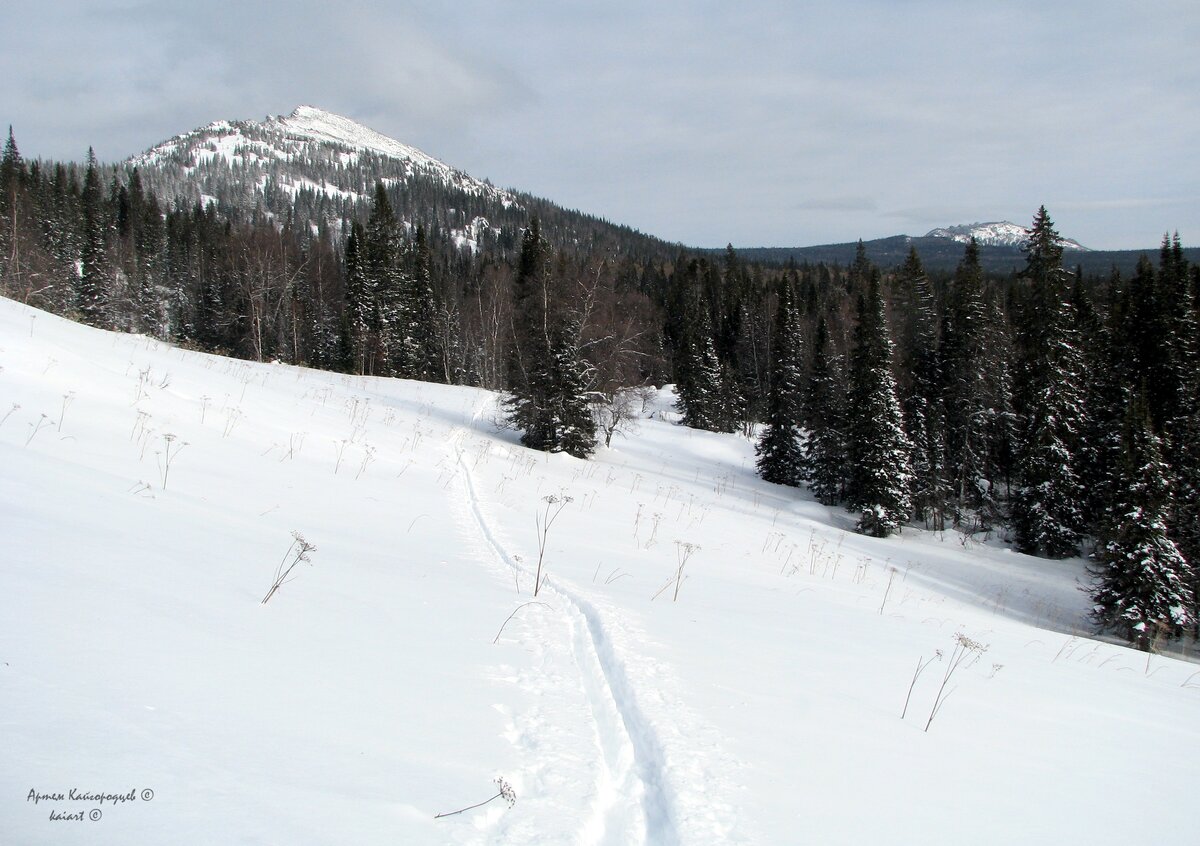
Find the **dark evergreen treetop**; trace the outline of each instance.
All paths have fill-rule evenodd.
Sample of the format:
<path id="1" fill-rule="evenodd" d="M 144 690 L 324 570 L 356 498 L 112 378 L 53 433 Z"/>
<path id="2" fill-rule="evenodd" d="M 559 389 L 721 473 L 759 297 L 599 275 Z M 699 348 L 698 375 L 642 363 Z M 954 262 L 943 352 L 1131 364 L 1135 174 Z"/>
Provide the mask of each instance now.
<path id="1" fill-rule="evenodd" d="M 0 188 L 10 185 L 22 168 L 23 163 L 10 124 L 7 138 L 4 147 L 3 155 L 0 159 Z"/>
<path id="2" fill-rule="evenodd" d="M 1026 266 L 1021 275 L 1037 284 L 1057 285 L 1062 283 L 1068 276 L 1062 265 L 1063 252 L 1062 239 L 1056 229 L 1044 205 L 1036 212 L 1032 225 L 1027 231 L 1028 239 L 1023 249 L 1026 256 Z"/>

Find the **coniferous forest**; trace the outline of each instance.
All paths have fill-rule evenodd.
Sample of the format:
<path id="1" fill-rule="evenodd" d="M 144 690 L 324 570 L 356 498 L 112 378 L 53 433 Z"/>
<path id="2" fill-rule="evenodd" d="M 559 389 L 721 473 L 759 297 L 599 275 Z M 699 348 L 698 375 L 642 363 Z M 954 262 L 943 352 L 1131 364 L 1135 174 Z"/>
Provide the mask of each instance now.
<path id="1" fill-rule="evenodd" d="M 10 131 L 0 164 L 0 290 L 5 296 L 101 328 L 138 333 L 202 351 L 351 373 L 480 386 L 505 392 L 508 420 L 528 447 L 586 458 L 633 414 L 632 390 L 674 383 L 681 425 L 755 438 L 760 475 L 771 483 L 808 488 L 819 501 L 855 511 L 861 533 L 885 538 L 909 525 L 1009 538 L 1020 551 L 1049 559 L 1091 556 L 1095 624 L 1142 648 L 1198 630 L 1200 611 L 1200 267 L 1188 261 L 1178 235 L 1168 236 L 1129 273 L 1089 274 L 1065 264 L 1061 238 L 1045 207 L 1033 214 L 1020 272 L 985 272 L 976 242 L 966 244 L 954 271 L 926 270 L 916 248 L 894 269 L 873 265 L 862 246 L 850 265 L 748 263 L 731 246 L 723 254 L 679 248 L 617 227 L 595 227 L 592 239 L 571 238 L 562 209 L 537 203 L 467 250 L 434 218 L 414 224 L 404 183 L 379 183 L 366 207 L 345 205 L 340 226 L 318 225 L 295 209 L 290 213 L 157 195 L 134 167 L 26 160 Z"/>

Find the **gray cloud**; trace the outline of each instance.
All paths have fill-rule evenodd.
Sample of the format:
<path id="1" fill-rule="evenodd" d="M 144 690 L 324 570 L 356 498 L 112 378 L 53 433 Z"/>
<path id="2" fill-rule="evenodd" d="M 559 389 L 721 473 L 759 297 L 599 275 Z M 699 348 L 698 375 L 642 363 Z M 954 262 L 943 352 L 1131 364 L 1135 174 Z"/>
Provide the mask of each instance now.
<path id="1" fill-rule="evenodd" d="M 793 208 L 802 211 L 819 211 L 852 213 L 853 212 L 872 212 L 877 209 L 877 205 L 873 199 L 862 197 L 832 197 L 809 199 L 796 204 Z"/>

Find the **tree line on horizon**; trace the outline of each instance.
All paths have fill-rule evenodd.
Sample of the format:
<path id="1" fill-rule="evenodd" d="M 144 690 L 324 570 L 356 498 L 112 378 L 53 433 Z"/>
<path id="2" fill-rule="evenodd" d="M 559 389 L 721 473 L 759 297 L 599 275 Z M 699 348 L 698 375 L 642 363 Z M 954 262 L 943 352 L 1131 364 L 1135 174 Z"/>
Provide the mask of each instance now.
<path id="1" fill-rule="evenodd" d="M 12 298 L 95 326 L 144 334 L 192 348 L 261 361 L 275 360 L 342 372 L 481 386 L 505 392 L 507 417 L 528 447 L 588 458 L 628 415 L 627 388 L 674 383 L 683 425 L 755 438 L 759 473 L 774 484 L 808 487 L 819 501 L 859 512 L 858 532 L 884 537 L 913 524 L 968 533 L 1010 531 L 1018 550 L 1052 559 L 1092 550 L 1096 623 L 1144 648 L 1197 627 L 1200 590 L 1200 268 L 1186 260 L 1178 237 L 1165 237 L 1156 261 L 1145 255 L 1132 275 L 1091 276 L 1063 267 L 1060 238 L 1044 208 L 1035 215 L 1020 274 L 987 274 L 972 241 L 954 273 L 926 272 L 916 250 L 893 272 L 871 264 L 861 244 L 853 264 L 765 266 L 743 261 L 735 251 L 649 256 L 639 245 L 601 249 L 552 241 L 537 219 L 491 248 L 462 250 L 443 232 L 397 218 L 393 191 L 378 185 L 365 220 L 346 219 L 339 232 L 296 218 L 162 200 L 144 186 L 136 169 L 102 167 L 90 153 L 84 165 L 24 161 L 10 132 L 0 164 L 0 291 Z"/>

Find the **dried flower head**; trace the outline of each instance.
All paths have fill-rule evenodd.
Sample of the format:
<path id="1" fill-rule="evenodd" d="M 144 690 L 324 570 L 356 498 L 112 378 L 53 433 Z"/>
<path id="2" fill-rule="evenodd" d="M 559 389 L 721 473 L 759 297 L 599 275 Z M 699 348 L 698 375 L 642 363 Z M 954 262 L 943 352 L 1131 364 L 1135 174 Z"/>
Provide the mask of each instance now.
<path id="1" fill-rule="evenodd" d="M 957 643 L 966 650 L 971 652 L 982 653 L 987 651 L 989 645 L 985 645 L 971 639 L 959 631 L 954 637 Z"/>
<path id="2" fill-rule="evenodd" d="M 502 777 L 498 777 L 494 780 L 499 789 L 500 795 L 509 806 L 510 808 L 514 806 L 516 801 L 516 795 L 514 790 L 510 784 Z"/>

